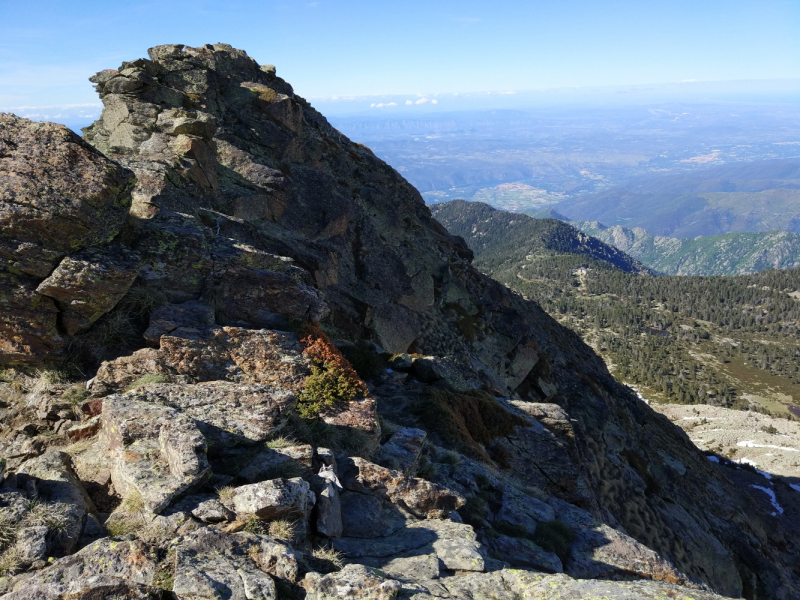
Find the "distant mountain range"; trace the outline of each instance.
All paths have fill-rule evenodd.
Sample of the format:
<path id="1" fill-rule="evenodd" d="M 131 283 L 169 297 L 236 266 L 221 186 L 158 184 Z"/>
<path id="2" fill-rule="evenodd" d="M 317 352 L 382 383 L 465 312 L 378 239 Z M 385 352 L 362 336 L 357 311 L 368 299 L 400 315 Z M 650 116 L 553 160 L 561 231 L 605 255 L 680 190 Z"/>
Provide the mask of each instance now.
<path id="1" fill-rule="evenodd" d="M 781 230 L 800 233 L 800 159 L 789 159 L 727 164 L 691 173 L 647 176 L 636 179 L 625 185 L 560 202 L 554 208 L 571 219 L 582 219 L 633 228 L 640 227 L 657 236 L 688 238 L 746 231 L 754 232 Z M 694 158 L 713 160 L 712 151 L 708 156 Z"/>
<path id="2" fill-rule="evenodd" d="M 596 221 L 572 220 L 551 208 L 527 214 L 540 219 L 559 219 L 592 236 L 624 252 L 658 273 L 669 275 L 736 275 L 756 273 L 768 269 L 788 269 L 800 267 L 800 234 L 786 231 L 740 232 L 686 239 L 654 235 L 639 227 L 606 226 Z"/>
<path id="3" fill-rule="evenodd" d="M 494 263 L 501 264 L 506 262 L 514 264 L 520 261 L 558 259 L 562 264 L 572 268 L 588 265 L 597 268 L 615 269 L 631 273 L 651 273 L 650 269 L 624 252 L 594 237 L 583 233 L 571 225 L 557 219 L 538 219 L 527 215 L 497 210 L 486 204 L 456 200 L 429 207 L 433 214 L 451 233 L 465 238 L 476 255 L 491 256 Z"/>

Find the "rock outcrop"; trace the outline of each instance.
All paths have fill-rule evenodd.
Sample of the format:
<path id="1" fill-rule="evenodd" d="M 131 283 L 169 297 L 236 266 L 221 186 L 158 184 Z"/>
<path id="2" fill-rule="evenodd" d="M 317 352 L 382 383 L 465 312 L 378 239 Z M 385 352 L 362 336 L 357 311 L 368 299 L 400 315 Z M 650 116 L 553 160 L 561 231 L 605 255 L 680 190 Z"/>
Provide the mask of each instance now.
<path id="1" fill-rule="evenodd" d="M 778 490 L 780 515 L 760 493 L 700 453 L 682 432 L 615 381 L 593 351 L 536 306 L 474 270 L 468 247 L 434 220 L 416 190 L 367 148 L 346 139 L 274 72 L 229 45 L 158 46 L 142 58 L 92 77 L 105 107 L 102 117 L 79 139 L 57 126 L 0 117 L 0 223 L 0 362 L 9 365 L 79 364 L 79 385 L 9 370 L 1 406 L 0 457 L 8 460 L 0 494 L 0 517 L 14 523 L 0 533 L 0 591 L 11 597 L 65 598 L 95 593 L 145 598 L 170 590 L 179 598 L 268 598 L 301 591 L 309 598 L 606 598 L 721 597 L 786 600 L 800 595 L 799 501 Z M 41 548 L 49 534 L 25 519 L 26 504 L 46 488 L 47 476 L 35 466 L 51 460 L 53 446 L 72 455 L 77 482 L 89 497 L 79 540 L 50 565 L 36 556 L 19 557 L 20 546 Z M 317 324 L 335 341 L 313 356 L 306 349 Z M 339 346 L 370 386 L 355 386 L 341 367 Z"/>

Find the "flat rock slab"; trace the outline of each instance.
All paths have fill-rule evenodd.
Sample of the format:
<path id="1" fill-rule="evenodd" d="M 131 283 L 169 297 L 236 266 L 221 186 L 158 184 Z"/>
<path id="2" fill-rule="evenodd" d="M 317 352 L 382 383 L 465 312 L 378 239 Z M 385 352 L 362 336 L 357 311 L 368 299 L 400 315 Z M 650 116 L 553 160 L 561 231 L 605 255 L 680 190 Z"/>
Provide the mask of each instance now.
<path id="1" fill-rule="evenodd" d="M 235 488 L 231 501 L 238 515 L 254 515 L 265 520 L 286 519 L 300 519 L 307 520 L 315 502 L 315 496 L 307 482 L 299 478 L 286 479 L 278 478 Z"/>
<path id="2" fill-rule="evenodd" d="M 157 587 L 124 581 L 113 577 L 97 576 L 87 580 L 81 580 L 69 586 L 67 590 L 62 591 L 62 587 L 57 585 L 35 584 L 2 596 L 3 600 L 73 600 L 77 598 L 86 599 L 143 600 L 166 600 L 173 597 L 171 593 L 163 589 Z"/>
<path id="3" fill-rule="evenodd" d="M 306 591 L 306 600 L 340 600 L 345 597 L 351 600 L 391 600 L 396 599 L 402 587 L 399 582 L 388 578 L 379 570 L 361 565 L 351 564 L 345 566 L 341 571 L 323 576 L 316 573 L 309 573 L 302 583 Z"/>
<path id="4" fill-rule="evenodd" d="M 90 328 L 92 324 L 114 307 L 129 289 L 136 277 L 139 267 L 139 255 L 125 246 L 117 243 L 104 248 L 88 248 L 70 256 L 65 257 L 54 271 L 38 287 L 36 292 L 55 299 L 62 310 L 61 320 L 67 335 L 73 336 Z"/>
<path id="5" fill-rule="evenodd" d="M 124 583 L 134 586 L 151 586 L 157 567 L 155 549 L 137 540 L 122 540 L 111 538 L 104 538 L 85 547 L 74 554 L 57 560 L 51 565 L 39 571 L 30 572 L 13 578 L 8 588 L 15 599 L 30 598 L 67 598 L 82 597 L 83 590 L 107 587 L 111 590 Z M 151 591 L 146 587 L 139 590 L 146 597 Z"/>
<path id="6" fill-rule="evenodd" d="M 141 401 L 125 396 L 110 396 L 104 400 L 102 420 L 101 438 L 108 450 L 111 461 L 111 477 L 116 490 L 124 497 L 136 492 L 141 496 L 146 510 L 153 513 L 160 513 L 177 497 L 200 487 L 212 474 L 207 460 L 205 440 L 193 421 L 175 409 L 159 404 Z"/>
<path id="7" fill-rule="evenodd" d="M 1 114 L 0 120 L 0 238 L 30 242 L 44 248 L 68 254 L 86 247 L 110 241 L 126 221 L 131 201 L 132 173 L 102 155 L 64 125 L 43 122 L 37 123 L 8 114 Z"/>
<path id="8" fill-rule="evenodd" d="M 160 349 L 142 349 L 122 358 L 102 363 L 92 386 L 93 395 L 105 395 L 123 390 L 142 376 L 155 373 L 161 374 L 172 380 L 190 383 L 221 381 L 264 384 L 295 392 L 301 389 L 309 372 L 308 362 L 302 355 L 303 348 L 296 335 L 279 331 L 243 329 L 235 327 L 182 327 L 161 338 Z"/>
<path id="9" fill-rule="evenodd" d="M 401 473 L 387 469 L 358 457 L 352 457 L 340 462 L 339 467 L 341 483 L 345 489 L 354 492 L 374 496 L 380 499 L 397 505 L 419 518 L 442 517 L 463 505 L 466 501 L 457 493 L 423 479 L 405 476 Z"/>
<path id="10" fill-rule="evenodd" d="M 445 569 L 459 571 L 474 571 L 481 572 L 485 570 L 485 564 L 483 556 L 479 551 L 481 546 L 471 525 L 455 522 L 445 519 L 430 519 L 411 524 L 409 528 L 433 532 L 435 536 L 432 546 L 436 555 Z"/>
<path id="11" fill-rule="evenodd" d="M 672 598 L 698 600 L 723 600 L 724 596 L 661 582 L 646 581 L 611 581 L 577 580 L 563 574 L 547 574 L 511 569 L 504 569 L 496 572 L 467 574 L 408 586 L 409 590 L 403 597 L 412 600 L 582 600 L 592 599 L 613 600 L 663 600 Z"/>
<path id="12" fill-rule="evenodd" d="M 304 476 L 312 474 L 313 448 L 307 444 L 274 449 L 267 448 L 255 456 L 239 473 L 239 477 L 253 483 L 278 477 L 289 477 Z"/>
<path id="13" fill-rule="evenodd" d="M 485 564 L 476 535 L 471 526 L 447 520 L 430 519 L 416 522 L 387 537 L 377 538 L 336 538 L 332 543 L 334 549 L 343 553 L 347 559 L 354 563 L 362 563 L 384 570 L 392 576 L 407 581 L 420 581 L 438 577 L 441 569 L 452 571 L 484 571 Z"/>
<path id="14" fill-rule="evenodd" d="M 672 562 L 629 536 L 595 520 L 588 512 L 558 499 L 552 497 L 549 502 L 557 512 L 559 519 L 568 524 L 575 534 L 565 571 L 570 576 L 581 579 L 607 579 L 634 574 L 654 580 L 685 585 L 690 584 L 690 578 L 679 570 Z"/>
<path id="15" fill-rule="evenodd" d="M 190 600 L 201 599 L 240 600 L 274 600 L 277 596 L 275 584 L 271 576 L 262 570 L 249 554 L 260 550 L 260 542 L 257 536 L 249 536 L 245 534 L 227 535 L 204 528 L 186 536 L 176 550 L 176 565 L 174 579 L 173 592 L 177 598 Z"/>
<path id="16" fill-rule="evenodd" d="M 344 490 L 340 495 L 340 507 L 343 531 L 343 535 L 358 538 L 380 538 L 390 535 L 406 526 L 409 521 L 413 520 L 414 516 L 400 507 L 377 496 L 370 495 Z"/>
<path id="17" fill-rule="evenodd" d="M 196 422 L 197 426 L 210 443 L 216 446 L 215 450 L 224 453 L 226 448 L 235 447 L 244 441 L 262 442 L 284 422 L 295 406 L 297 400 L 294 392 L 278 386 L 254 383 L 237 383 L 226 381 L 213 381 L 187 385 L 173 384 L 148 384 L 127 394 L 139 400 L 163 404 L 176 408 Z"/>
<path id="18" fill-rule="evenodd" d="M 523 538 L 518 538 L 502 535 L 491 541 L 491 546 L 497 556 L 515 566 L 555 573 L 563 572 L 562 562 L 556 554 L 546 551 L 531 541 Z"/>
<path id="19" fill-rule="evenodd" d="M 404 528 L 389 536 L 377 538 L 359 538 L 343 537 L 337 538 L 332 541 L 333 548 L 342 553 L 349 559 L 357 560 L 363 557 L 380 558 L 389 558 L 405 554 L 412 550 L 417 550 L 432 546 L 437 537 L 435 532 L 424 528 Z"/>

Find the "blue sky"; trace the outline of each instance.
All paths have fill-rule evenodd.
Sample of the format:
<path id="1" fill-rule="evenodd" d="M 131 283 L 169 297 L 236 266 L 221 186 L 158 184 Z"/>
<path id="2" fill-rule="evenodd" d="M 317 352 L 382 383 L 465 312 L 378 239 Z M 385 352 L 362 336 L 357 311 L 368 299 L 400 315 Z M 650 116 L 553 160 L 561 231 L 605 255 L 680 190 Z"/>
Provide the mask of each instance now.
<path id="1" fill-rule="evenodd" d="M 299 94 L 312 99 L 371 95 L 399 98 L 399 106 L 425 97 L 431 102 L 439 95 L 599 86 L 626 86 L 689 81 L 765 80 L 800 78 L 800 0 L 545 1 L 409 1 L 325 0 L 297 2 L 283 0 L 183 1 L 20 1 L 0 0 L 0 108 L 98 103 L 88 77 L 98 70 L 117 67 L 121 61 L 144 57 L 149 46 L 166 43 L 197 45 L 222 41 L 244 49 L 261 63 L 273 63 Z"/>

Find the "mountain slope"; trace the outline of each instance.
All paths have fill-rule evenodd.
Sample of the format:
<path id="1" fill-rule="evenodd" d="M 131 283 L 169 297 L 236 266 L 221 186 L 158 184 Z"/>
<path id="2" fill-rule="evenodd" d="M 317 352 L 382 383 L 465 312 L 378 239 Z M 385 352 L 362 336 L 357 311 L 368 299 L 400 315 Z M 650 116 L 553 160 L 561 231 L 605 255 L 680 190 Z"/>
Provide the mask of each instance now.
<path id="1" fill-rule="evenodd" d="M 4 600 L 32 597 L 269 598 L 297 596 L 318 600 L 345 592 L 355 598 L 520 596 L 638 598 L 670 597 L 784 599 L 800 594 L 796 565 L 800 554 L 800 501 L 790 487 L 774 484 L 781 517 L 740 468 L 711 462 L 679 430 L 612 377 L 598 354 L 540 308 L 472 267 L 470 250 L 431 216 L 418 192 L 387 164 L 337 131 L 269 67 L 226 44 L 157 46 L 143 58 L 93 76 L 104 107 L 102 118 L 85 131 L 86 143 L 60 129 L 61 139 L 28 152 L 19 132 L 34 140 L 43 126 L 2 114 L 2 170 L 15 176 L 0 178 L 3 363 L 0 445 L 3 514 L 2 561 Z M 62 174 L 55 156 L 75 157 L 81 149 L 128 183 L 114 193 L 61 195 L 51 186 Z M 124 219 L 75 221 L 92 233 L 53 242 L 47 225 L 66 211 L 24 213 L 10 200 L 40 183 L 37 201 L 82 215 L 107 200 Z M 626 260 L 621 253 L 589 241 L 601 254 Z M 41 524 L 43 509 L 59 516 L 53 527 Z M 47 339 L 38 349 L 19 340 Z M 23 227 L 32 218 L 44 227 Z"/>
<path id="2" fill-rule="evenodd" d="M 720 234 L 732 232 L 781 230 L 800 233 L 800 159 L 729 164 L 690 174 L 673 174 L 639 178 L 624 186 L 564 201 L 555 206 L 556 210 L 573 219 L 596 221 L 612 225 L 622 225 L 630 228 L 640 227 L 655 235 L 685 238 Z"/>
<path id="3" fill-rule="evenodd" d="M 548 313 L 580 334 L 585 341 L 600 351 L 614 374 L 660 402 L 703 403 L 771 411 L 787 416 L 800 402 L 796 387 L 800 381 L 800 353 L 796 339 L 800 305 L 796 300 L 800 284 L 800 269 L 769 270 L 749 276 L 725 277 L 664 276 L 647 278 L 580 255 L 526 252 L 527 245 L 501 227 L 485 228 L 487 214 L 498 223 L 522 222 L 516 214 L 491 211 L 480 205 L 470 208 L 461 207 L 447 222 L 452 231 L 463 235 L 476 250 L 475 265 L 484 272 L 540 303 Z M 668 239 L 678 245 L 682 240 Z"/>
<path id="4" fill-rule="evenodd" d="M 670 275 L 733 275 L 753 273 L 769 269 L 790 269 L 800 266 L 800 234 L 782 231 L 732 233 L 687 239 L 655 236 L 640 228 L 629 229 L 618 225 L 607 227 L 595 221 L 577 221 L 569 221 L 576 228 L 628 254 L 659 273 Z"/>
<path id="5" fill-rule="evenodd" d="M 626 272 L 643 273 L 649 272 L 646 267 L 620 250 L 581 233 L 570 225 L 554 219 L 536 219 L 526 215 L 497 210 L 486 204 L 456 200 L 431 206 L 432 215 L 454 235 L 464 237 L 477 255 L 492 255 L 495 260 L 519 261 L 530 255 L 541 258 L 568 257 L 577 265 L 587 262 L 600 267 L 619 269 Z"/>

